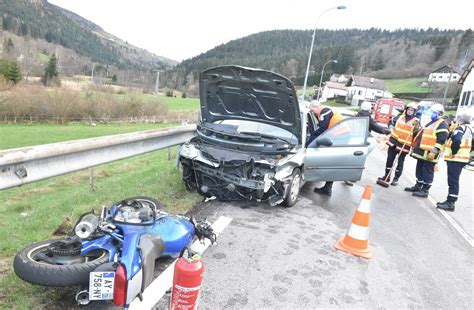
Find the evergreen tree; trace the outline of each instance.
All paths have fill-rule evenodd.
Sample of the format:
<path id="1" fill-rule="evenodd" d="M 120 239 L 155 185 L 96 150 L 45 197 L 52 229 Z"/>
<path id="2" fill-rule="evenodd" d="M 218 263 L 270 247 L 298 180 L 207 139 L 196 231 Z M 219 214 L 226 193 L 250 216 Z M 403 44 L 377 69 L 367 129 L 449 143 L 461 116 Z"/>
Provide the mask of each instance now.
<path id="1" fill-rule="evenodd" d="M 11 81 L 16 84 L 17 83 L 22 79 L 22 76 L 21 71 L 17 63 L 15 62 L 10 62 L 6 69 L 4 73 L 5 79 Z"/>
<path id="2" fill-rule="evenodd" d="M 48 65 L 45 69 L 45 71 L 42 80 L 43 84 L 47 86 L 51 85 L 51 83 L 58 81 L 57 60 L 55 54 L 52 54 L 48 63 Z"/>

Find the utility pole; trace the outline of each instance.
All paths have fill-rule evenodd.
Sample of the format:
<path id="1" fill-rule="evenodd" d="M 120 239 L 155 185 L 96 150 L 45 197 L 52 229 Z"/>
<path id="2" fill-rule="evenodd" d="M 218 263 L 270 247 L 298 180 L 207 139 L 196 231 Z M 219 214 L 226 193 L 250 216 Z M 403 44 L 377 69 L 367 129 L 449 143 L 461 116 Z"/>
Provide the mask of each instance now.
<path id="1" fill-rule="evenodd" d="M 445 89 L 443 99 L 443 104 L 446 104 L 446 100 L 447 94 L 448 89 L 451 82 L 452 74 L 453 70 L 451 66 L 450 69 L 450 73 Z"/>
<path id="2" fill-rule="evenodd" d="M 155 95 L 158 95 L 159 93 L 159 71 L 157 71 L 157 73 L 155 85 Z"/>

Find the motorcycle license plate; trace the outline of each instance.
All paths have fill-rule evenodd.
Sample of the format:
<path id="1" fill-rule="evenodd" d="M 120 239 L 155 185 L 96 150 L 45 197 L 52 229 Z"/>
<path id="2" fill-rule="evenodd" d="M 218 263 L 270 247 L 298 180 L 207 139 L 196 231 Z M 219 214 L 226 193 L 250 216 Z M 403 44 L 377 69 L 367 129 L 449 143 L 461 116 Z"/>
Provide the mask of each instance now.
<path id="1" fill-rule="evenodd" d="M 89 291 L 89 296 L 90 300 L 102 300 L 113 299 L 114 282 L 115 272 L 90 272 Z"/>

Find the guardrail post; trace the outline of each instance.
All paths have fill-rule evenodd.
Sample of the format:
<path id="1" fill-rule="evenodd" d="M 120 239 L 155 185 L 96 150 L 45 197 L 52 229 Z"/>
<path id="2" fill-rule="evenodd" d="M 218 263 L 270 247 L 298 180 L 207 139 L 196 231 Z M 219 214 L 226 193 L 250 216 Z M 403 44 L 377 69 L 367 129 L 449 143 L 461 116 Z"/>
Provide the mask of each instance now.
<path id="1" fill-rule="evenodd" d="M 89 192 L 94 192 L 94 172 L 93 168 L 90 168 L 89 181 Z"/>

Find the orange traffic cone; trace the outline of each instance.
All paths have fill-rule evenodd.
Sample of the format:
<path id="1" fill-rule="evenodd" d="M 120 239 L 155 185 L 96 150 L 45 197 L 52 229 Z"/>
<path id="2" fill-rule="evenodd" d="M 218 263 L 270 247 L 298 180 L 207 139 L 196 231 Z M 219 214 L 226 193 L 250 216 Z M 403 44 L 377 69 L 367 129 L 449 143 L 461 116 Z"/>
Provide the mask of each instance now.
<path id="1" fill-rule="evenodd" d="M 372 257 L 372 248 L 368 243 L 369 230 L 370 208 L 372 187 L 371 185 L 367 185 L 364 191 L 360 204 L 353 217 L 351 226 L 345 236 L 338 240 L 339 241 L 335 244 L 335 248 L 352 254 L 356 256 L 364 257 L 368 259 Z"/>

